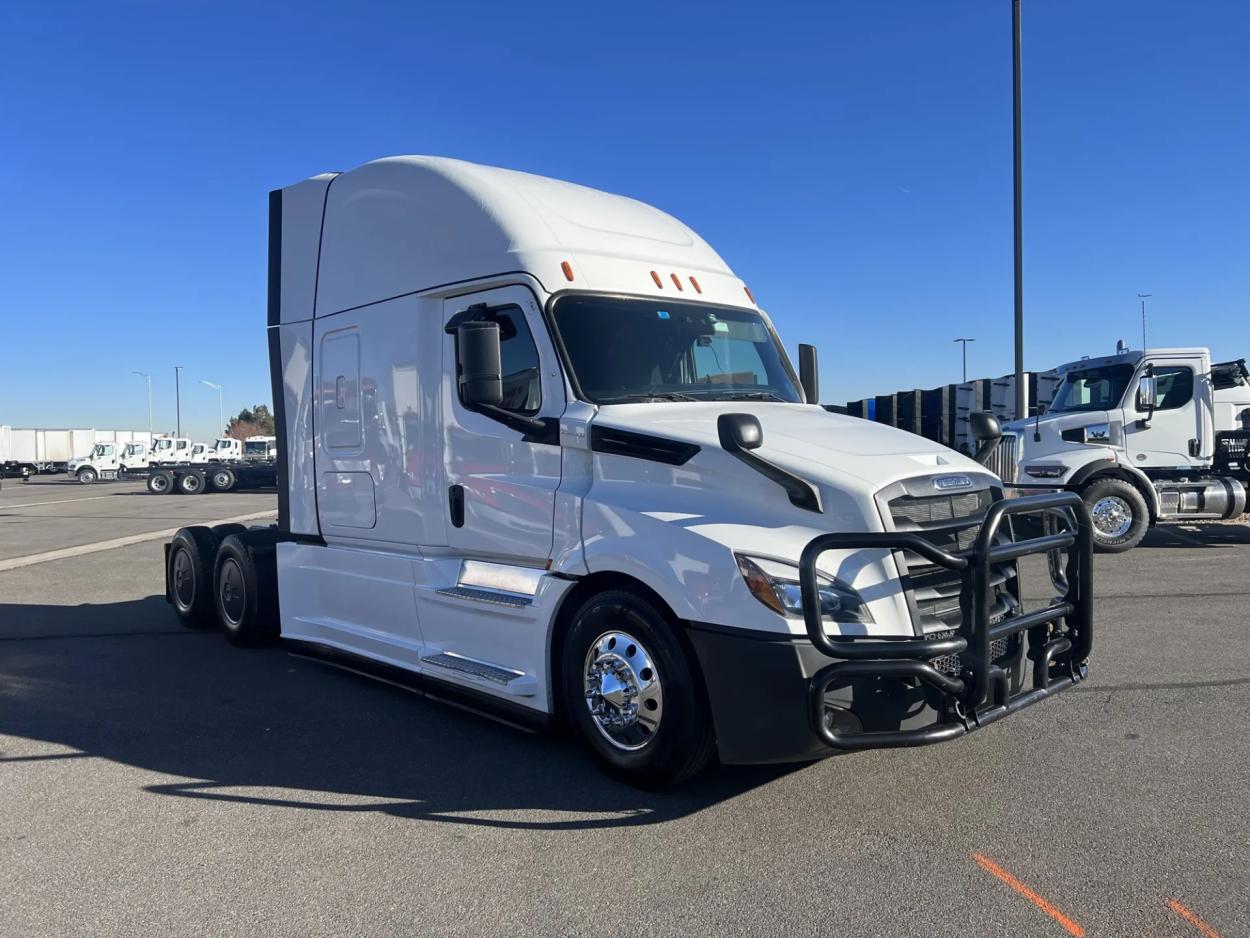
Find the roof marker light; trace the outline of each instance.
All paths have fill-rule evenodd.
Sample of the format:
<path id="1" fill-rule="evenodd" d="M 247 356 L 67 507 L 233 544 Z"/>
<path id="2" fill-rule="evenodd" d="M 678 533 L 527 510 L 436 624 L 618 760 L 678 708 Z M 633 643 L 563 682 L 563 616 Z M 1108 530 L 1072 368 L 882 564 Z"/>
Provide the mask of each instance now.
<path id="1" fill-rule="evenodd" d="M 679 291 L 680 292 L 684 292 L 684 289 L 680 280 L 675 273 L 671 273 L 671 278 L 674 284 Z"/>
<path id="2" fill-rule="evenodd" d="M 663 288 L 663 283 L 661 278 L 656 271 L 652 270 L 651 269 L 650 274 L 652 279 L 656 286 L 661 289 Z"/>
<path id="3" fill-rule="evenodd" d="M 702 292 L 701 287 L 696 278 L 692 274 L 689 279 L 696 292 L 701 295 Z"/>
<path id="4" fill-rule="evenodd" d="M 567 261 L 563 261 L 561 264 L 561 268 L 567 281 L 572 282 L 574 281 L 574 276 L 571 264 Z"/>
<path id="5" fill-rule="evenodd" d="M 753 305 L 756 301 L 750 289 L 744 284 L 744 291 Z"/>

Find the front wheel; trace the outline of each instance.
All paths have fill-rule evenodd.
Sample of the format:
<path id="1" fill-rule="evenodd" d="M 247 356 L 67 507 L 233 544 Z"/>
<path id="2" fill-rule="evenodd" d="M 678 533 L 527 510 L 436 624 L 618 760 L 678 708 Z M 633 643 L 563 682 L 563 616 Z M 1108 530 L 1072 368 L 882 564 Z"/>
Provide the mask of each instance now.
<path id="1" fill-rule="evenodd" d="M 77 479 L 80 484 L 91 484 L 97 481 L 98 475 L 95 469 L 89 467 L 85 467 L 77 471 Z"/>
<path id="2" fill-rule="evenodd" d="M 1121 479 L 1105 478 L 1093 482 L 1082 491 L 1081 495 L 1091 516 L 1094 547 L 1097 552 L 1116 553 L 1128 551 L 1140 543 L 1150 526 L 1149 510 L 1144 498 L 1134 485 Z"/>
<path id="3" fill-rule="evenodd" d="M 563 696 L 572 723 L 602 764 L 613 774 L 630 784 L 650 788 L 671 784 L 693 776 L 707 764 L 713 755 L 714 739 L 706 698 L 670 622 L 648 600 L 627 591 L 611 590 L 590 597 L 576 613 L 565 644 L 562 664 Z"/>

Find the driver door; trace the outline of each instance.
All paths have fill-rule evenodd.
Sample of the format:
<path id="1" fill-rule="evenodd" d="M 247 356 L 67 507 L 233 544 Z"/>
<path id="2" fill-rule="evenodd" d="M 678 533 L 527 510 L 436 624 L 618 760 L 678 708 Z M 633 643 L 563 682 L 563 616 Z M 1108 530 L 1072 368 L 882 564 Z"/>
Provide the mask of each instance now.
<path id="1" fill-rule="evenodd" d="M 565 408 L 565 395 L 555 352 L 535 298 L 527 288 L 517 286 L 486 291 L 444 301 L 444 326 L 456 316 L 488 318 L 500 324 L 503 410 L 543 421 L 545 430 L 528 429 L 465 406 L 458 389 L 456 335 L 443 332 L 443 365 L 444 453 L 448 519 L 448 544 L 463 556 L 500 559 L 538 565 L 550 558 L 553 540 L 555 497 L 562 473 L 558 422 Z"/>
<path id="2" fill-rule="evenodd" d="M 1206 377 L 1199 372 L 1198 361 L 1189 359 L 1156 359 L 1151 361 L 1156 383 L 1155 405 L 1153 414 L 1138 407 L 1136 398 L 1139 378 L 1145 374 L 1144 369 L 1139 371 L 1126 396 L 1124 429 L 1127 453 L 1132 464 L 1141 468 L 1186 468 L 1198 463 L 1197 450 L 1191 450 L 1192 442 L 1201 439 L 1200 417 L 1198 406 L 1200 383 Z M 1148 426 L 1142 428 L 1137 421 L 1148 419 Z"/>

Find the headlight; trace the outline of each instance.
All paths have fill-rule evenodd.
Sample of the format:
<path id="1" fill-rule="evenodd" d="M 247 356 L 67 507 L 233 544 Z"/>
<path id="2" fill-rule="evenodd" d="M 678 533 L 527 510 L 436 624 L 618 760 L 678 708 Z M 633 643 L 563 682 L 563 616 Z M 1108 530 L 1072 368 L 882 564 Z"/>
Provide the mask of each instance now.
<path id="1" fill-rule="evenodd" d="M 803 611 L 798 566 L 786 562 L 735 554 L 739 569 L 750 592 L 761 602 L 781 615 L 802 617 Z M 872 616 L 860 596 L 852 587 L 834 578 L 818 575 L 817 579 L 822 618 L 828 618 L 838 622 L 873 623 Z"/>
<path id="2" fill-rule="evenodd" d="M 1035 478 L 1058 478 L 1064 475 L 1067 470 L 1065 466 L 1059 465 L 1025 465 L 1024 472 L 1028 475 Z"/>

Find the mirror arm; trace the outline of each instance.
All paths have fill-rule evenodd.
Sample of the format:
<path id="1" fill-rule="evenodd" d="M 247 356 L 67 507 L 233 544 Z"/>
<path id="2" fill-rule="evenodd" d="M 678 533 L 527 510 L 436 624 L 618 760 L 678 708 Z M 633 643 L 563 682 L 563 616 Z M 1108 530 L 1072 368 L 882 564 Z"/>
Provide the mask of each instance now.
<path id="1" fill-rule="evenodd" d="M 476 403 L 470 406 L 486 415 L 517 428 L 522 427 L 532 431 L 544 431 L 548 426 L 544 419 L 515 413 L 494 405 L 483 403 Z"/>

